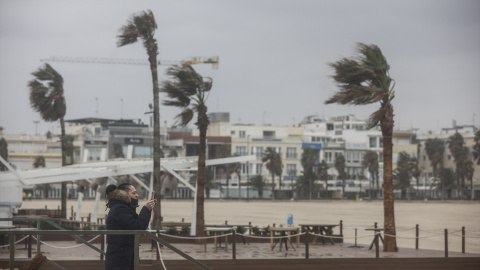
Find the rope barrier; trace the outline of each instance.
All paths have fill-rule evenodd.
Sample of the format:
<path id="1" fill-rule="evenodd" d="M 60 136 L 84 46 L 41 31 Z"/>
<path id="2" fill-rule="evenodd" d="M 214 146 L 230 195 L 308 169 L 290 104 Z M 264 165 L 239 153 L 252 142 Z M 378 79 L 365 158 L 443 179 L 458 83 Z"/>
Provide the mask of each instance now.
<path id="1" fill-rule="evenodd" d="M 23 238 L 15 242 L 14 244 L 18 244 L 20 242 L 24 240 L 28 237 L 28 235 Z M 2 248 L 7 247 L 10 245 L 8 244 L 0 246 Z"/>
<path id="2" fill-rule="evenodd" d="M 317 234 L 313 233 L 309 233 L 310 235 L 322 237 L 326 238 L 341 239 L 355 239 L 355 237 L 354 236 L 350 237 L 338 236 L 333 236 Z M 357 236 L 356 238 L 361 238 L 372 237 L 372 235 L 365 235 L 361 236 Z"/>
<path id="3" fill-rule="evenodd" d="M 468 238 L 480 238 L 480 236 L 468 236 Z M 448 233 L 453 235 L 456 236 L 463 237 L 463 235 L 454 234 L 452 233 Z M 467 235 L 465 235 L 465 238 L 467 238 Z"/>
<path id="4" fill-rule="evenodd" d="M 65 247 L 57 246 L 52 245 L 47 243 L 43 241 L 41 241 L 39 242 L 47 246 L 54 248 L 67 249 L 74 248 L 84 245 L 84 243 L 79 244 L 77 245 Z M 98 238 L 101 235 L 97 235 L 97 236 L 93 238 L 86 242 L 88 242 L 89 243 L 94 240 Z M 36 240 L 38 240 L 35 236 L 31 236 Z"/>
<path id="5" fill-rule="evenodd" d="M 411 227 L 413 228 L 401 229 L 396 229 L 396 231 L 406 231 L 415 229 L 417 227 Z"/>

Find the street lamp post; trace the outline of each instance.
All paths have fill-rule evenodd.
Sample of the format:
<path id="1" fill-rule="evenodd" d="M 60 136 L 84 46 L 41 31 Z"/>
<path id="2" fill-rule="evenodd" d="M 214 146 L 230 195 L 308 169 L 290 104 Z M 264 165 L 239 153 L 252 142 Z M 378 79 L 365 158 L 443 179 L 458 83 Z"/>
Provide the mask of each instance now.
<path id="1" fill-rule="evenodd" d="M 247 201 L 249 201 L 249 187 L 250 183 L 249 180 L 250 182 L 249 175 L 249 162 L 247 161 L 247 190 Z M 249 155 L 249 145 L 250 135 L 247 135 L 247 155 Z"/>

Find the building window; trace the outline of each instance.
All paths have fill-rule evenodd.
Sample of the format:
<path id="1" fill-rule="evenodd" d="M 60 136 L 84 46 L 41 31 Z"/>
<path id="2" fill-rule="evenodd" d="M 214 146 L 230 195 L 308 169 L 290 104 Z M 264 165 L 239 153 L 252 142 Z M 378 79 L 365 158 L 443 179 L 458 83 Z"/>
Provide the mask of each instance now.
<path id="1" fill-rule="evenodd" d="M 261 158 L 263 155 L 263 147 L 252 147 L 252 154 L 256 156 L 257 158 Z"/>
<path id="2" fill-rule="evenodd" d="M 328 151 L 325 151 L 324 155 L 325 157 L 326 162 L 328 163 L 332 163 L 332 152 Z"/>
<path id="3" fill-rule="evenodd" d="M 370 148 L 376 148 L 377 146 L 377 138 L 375 137 L 370 137 L 369 140 L 370 143 L 369 144 Z"/>
<path id="4" fill-rule="evenodd" d="M 134 149 L 133 157 L 136 158 L 152 158 L 153 156 L 153 148 L 148 146 L 135 146 Z"/>
<path id="5" fill-rule="evenodd" d="M 231 135 L 235 135 L 235 130 L 231 130 Z"/>
<path id="6" fill-rule="evenodd" d="M 383 146 L 383 139 L 381 136 L 379 139 L 379 147 L 382 148 Z"/>
<path id="7" fill-rule="evenodd" d="M 246 132 L 244 131 L 239 131 L 239 138 L 245 138 L 246 136 Z"/>
<path id="8" fill-rule="evenodd" d="M 286 172 L 288 176 L 295 176 L 296 174 L 296 164 L 286 164 Z"/>
<path id="9" fill-rule="evenodd" d="M 263 172 L 263 164 L 255 164 L 255 173 L 261 175 Z"/>
<path id="10" fill-rule="evenodd" d="M 246 151 L 246 147 L 244 146 L 237 146 L 236 149 L 236 154 L 240 156 L 244 156 L 247 155 Z"/>
<path id="11" fill-rule="evenodd" d="M 297 158 L 296 148 L 287 147 L 286 159 L 287 158 Z"/>

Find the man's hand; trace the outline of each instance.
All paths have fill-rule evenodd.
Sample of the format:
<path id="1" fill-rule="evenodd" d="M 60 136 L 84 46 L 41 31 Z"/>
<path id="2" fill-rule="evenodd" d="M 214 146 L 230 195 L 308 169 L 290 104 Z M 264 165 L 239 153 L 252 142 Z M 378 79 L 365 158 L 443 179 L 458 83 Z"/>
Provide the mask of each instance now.
<path id="1" fill-rule="evenodd" d="M 147 201 L 148 202 L 144 205 L 150 210 L 152 210 L 157 201 L 156 199 L 154 199 Z"/>

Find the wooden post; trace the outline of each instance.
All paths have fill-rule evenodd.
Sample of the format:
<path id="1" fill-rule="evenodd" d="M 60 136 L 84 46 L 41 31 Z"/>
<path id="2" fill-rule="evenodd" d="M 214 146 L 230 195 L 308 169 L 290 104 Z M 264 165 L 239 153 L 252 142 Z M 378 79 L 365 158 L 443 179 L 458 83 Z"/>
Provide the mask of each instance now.
<path id="1" fill-rule="evenodd" d="M 343 220 L 340 220 L 340 235 L 343 236 Z"/>
<path id="2" fill-rule="evenodd" d="M 419 226 L 420 225 L 416 224 L 416 236 L 415 245 L 415 249 L 418 250 L 419 248 Z"/>
<path id="3" fill-rule="evenodd" d="M 445 241 L 445 258 L 448 258 L 448 229 L 445 229 L 444 237 Z"/>
<path id="4" fill-rule="evenodd" d="M 379 258 L 379 245 L 378 238 L 379 238 L 378 236 L 379 232 L 375 231 L 375 235 L 374 242 L 375 240 L 375 245 L 376 251 L 375 249 L 376 257 L 377 258 Z"/>
<path id="5" fill-rule="evenodd" d="M 233 260 L 236 260 L 236 243 L 235 238 L 236 234 L 235 230 L 232 230 L 232 256 Z M 226 243 L 225 245 L 227 245 L 227 240 Z"/>
<path id="6" fill-rule="evenodd" d="M 31 258 L 32 256 L 32 235 L 29 235 L 28 238 L 28 258 Z"/>
<path id="7" fill-rule="evenodd" d="M 134 269 L 139 269 L 139 236 L 136 232 L 134 235 Z"/>
<path id="8" fill-rule="evenodd" d="M 160 258 L 159 243 L 156 241 L 155 240 L 156 245 L 155 243 L 156 256 L 157 260 L 160 260 Z M 159 237 L 160 237 L 160 233 L 159 230 L 156 230 L 156 236 Z M 205 242 L 206 244 L 206 241 Z"/>
<path id="9" fill-rule="evenodd" d="M 462 230 L 462 253 L 465 253 L 465 228 L 463 225 Z"/>
<path id="10" fill-rule="evenodd" d="M 105 251 L 105 236 L 103 233 L 101 236 L 101 247 L 100 247 L 102 251 Z M 100 255 L 100 260 L 102 261 L 104 260 L 104 256 L 102 252 Z"/>
<path id="11" fill-rule="evenodd" d="M 305 233 L 305 258 L 308 259 L 309 259 L 309 242 L 310 238 L 308 230 L 308 228 Z"/>

